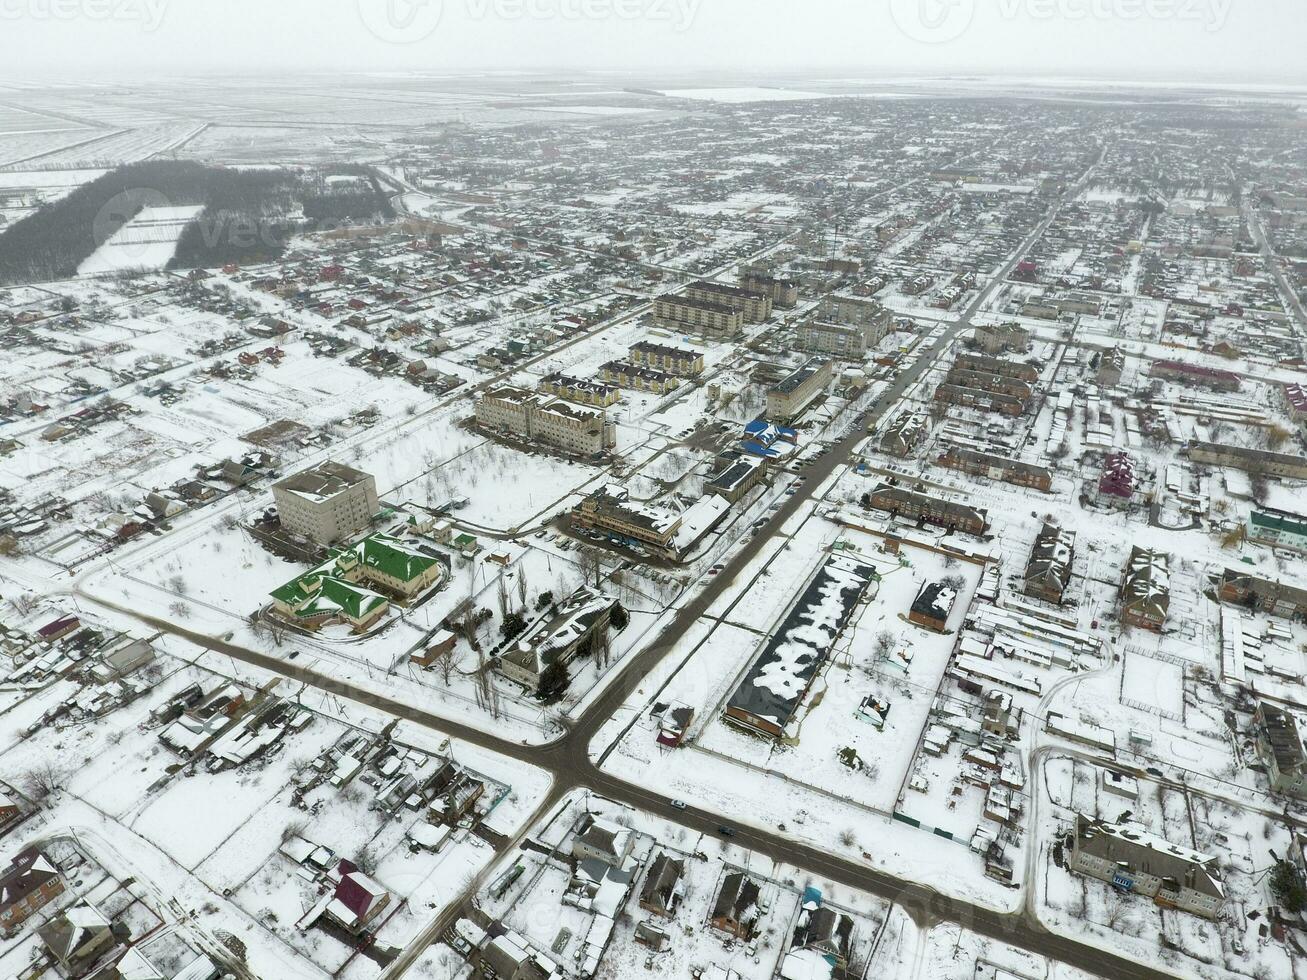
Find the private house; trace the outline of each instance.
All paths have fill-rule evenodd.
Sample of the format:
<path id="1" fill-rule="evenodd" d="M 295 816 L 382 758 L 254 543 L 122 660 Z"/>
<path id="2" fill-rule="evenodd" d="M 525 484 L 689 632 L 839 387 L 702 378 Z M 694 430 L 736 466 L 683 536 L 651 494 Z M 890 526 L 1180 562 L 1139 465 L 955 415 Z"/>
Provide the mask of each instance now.
<path id="1" fill-rule="evenodd" d="M 282 527 L 286 531 L 327 547 L 365 528 L 379 510 L 375 479 L 370 475 L 336 462 L 328 461 L 315 468 L 296 474 L 274 485 L 273 494 Z"/>
<path id="2" fill-rule="evenodd" d="M 356 632 L 362 632 L 375 625 L 388 610 L 391 599 L 407 603 L 442 582 L 446 575 L 445 566 L 438 558 L 416 551 L 399 539 L 378 532 L 345 549 L 334 551 L 329 560 L 277 589 L 271 594 L 273 610 L 282 618 L 301 627 L 315 631 L 333 623 L 346 623 Z"/>
<path id="3" fill-rule="evenodd" d="M 562 973 L 558 967 L 542 953 L 534 950 L 528 940 L 516 932 L 508 931 L 493 938 L 479 950 L 479 960 L 481 967 L 480 976 L 497 980 L 551 980 Z"/>
<path id="4" fill-rule="evenodd" d="M 1098 486 L 1100 496 L 1107 502 L 1118 504 L 1128 504 L 1132 499 L 1138 487 L 1138 482 L 1133 458 L 1125 451 L 1115 451 L 1106 455 Z"/>
<path id="5" fill-rule="evenodd" d="M 879 441 L 879 447 L 882 452 L 904 459 L 912 457 L 929 432 L 929 417 L 925 413 L 906 411 L 898 415 L 891 424 L 882 434 Z"/>
<path id="6" fill-rule="evenodd" d="M 352 934 L 356 935 L 366 931 L 381 912 L 389 906 L 391 897 L 388 891 L 349 861 L 343 859 L 332 874 L 332 878 L 338 878 L 332 899 L 325 908 L 326 916 Z"/>
<path id="7" fill-rule="evenodd" d="M 76 977 L 84 976 L 100 957 L 114 946 L 116 942 L 110 922 L 101 912 L 88 904 L 82 903 L 73 906 L 59 914 L 36 931 L 46 950 L 58 963 L 67 976 Z"/>
<path id="8" fill-rule="evenodd" d="M 1159 905 L 1215 919 L 1221 911 L 1225 896 L 1215 858 L 1171 843 L 1135 823 L 1111 824 L 1078 814 L 1070 841 L 1068 865 L 1071 870 L 1111 884 L 1118 889 L 1152 898 Z"/>
<path id="9" fill-rule="evenodd" d="M 783 967 L 782 977 L 794 976 L 798 980 L 803 980 L 807 975 L 794 970 L 795 960 L 805 960 L 814 961 L 812 957 L 799 955 L 805 953 L 814 954 L 834 969 L 827 976 L 834 977 L 840 975 L 834 971 L 847 967 L 851 950 L 854 922 L 851 917 L 825 905 L 814 906 L 815 901 L 805 901 L 795 928 L 791 950 L 786 959 L 788 966 Z"/>
<path id="10" fill-rule="evenodd" d="M 659 744 L 669 748 L 678 748 L 683 744 L 690 724 L 694 716 L 694 709 L 685 704 L 677 704 L 666 707 L 658 716 L 659 730 L 656 739 Z"/>
<path id="11" fill-rule="evenodd" d="M 1071 577 L 1075 553 L 1075 533 L 1047 522 L 1037 537 L 1026 567 L 1023 591 L 1026 595 L 1060 605 Z"/>
<path id="12" fill-rule="evenodd" d="M 919 522 L 976 535 L 983 535 L 988 525 L 987 510 L 936 497 L 884 483 L 871 493 L 870 504 L 873 509 L 888 511 L 902 519 L 912 522 Z"/>
<path id="13" fill-rule="evenodd" d="M 1266 578 L 1235 569 L 1225 569 L 1219 583 L 1219 597 L 1224 602 L 1257 610 L 1288 619 L 1307 619 L 1307 589 Z"/>
<path id="14" fill-rule="evenodd" d="M 1307 800 L 1307 747 L 1304 743 L 1304 735 L 1296 717 L 1288 711 L 1268 702 L 1260 701 L 1254 713 L 1254 728 L 1258 756 L 1266 767 L 1273 792 Z"/>
<path id="15" fill-rule="evenodd" d="M 0 828 L 4 827 L 15 820 L 20 815 L 21 809 L 19 804 L 9 791 L 0 787 Z M 2 919 L 0 919 L 0 929 L 3 929 Z"/>
<path id="16" fill-rule="evenodd" d="M 947 629 L 947 622 L 957 598 L 956 590 L 942 582 L 928 582 L 923 584 L 911 606 L 908 618 L 910 622 L 938 633 L 945 633 Z"/>
<path id="17" fill-rule="evenodd" d="M 1095 381 L 1100 387 L 1109 389 L 1117 387 L 1120 383 L 1126 364 L 1126 355 L 1120 348 L 1113 348 L 1101 353 L 1095 375 Z"/>
<path id="18" fill-rule="evenodd" d="M 751 940 L 757 928 L 761 913 L 759 906 L 760 886 L 743 872 L 733 871 L 726 874 L 713 906 L 710 918 L 712 927 L 743 942 Z"/>
<path id="19" fill-rule="evenodd" d="M 593 860 L 612 868 L 622 868 L 631 853 L 635 840 L 634 832 L 588 813 L 583 816 L 572 841 L 571 850 L 572 856 L 579 861 Z"/>
<path id="20" fill-rule="evenodd" d="M 540 621 L 499 656 L 498 669 L 503 675 L 531 691 L 538 689 L 542 677 L 551 665 L 560 662 L 565 665 L 606 643 L 617 599 L 583 586 L 560 605 L 551 617 Z"/>
<path id="21" fill-rule="evenodd" d="M 1169 575 L 1169 558 L 1166 554 L 1134 546 L 1127 562 L 1120 592 L 1121 604 L 1121 621 L 1126 625 L 1160 631 L 1168 616 L 1170 596 Z"/>
<path id="22" fill-rule="evenodd" d="M 639 905 L 641 909 L 664 918 L 674 918 L 683 895 L 682 879 L 684 874 L 684 862 L 671 857 L 665 852 L 661 852 L 650 864 L 639 897 Z"/>
<path id="23" fill-rule="evenodd" d="M 0 872 L 0 933 L 11 935 L 26 920 L 64 891 L 64 880 L 55 865 L 35 846 L 29 846 L 14 857 L 9 866 Z"/>
<path id="24" fill-rule="evenodd" d="M 99 654 L 98 662 L 91 669 L 91 675 L 98 683 L 105 684 L 121 679 L 154 661 L 156 654 L 151 643 L 143 638 L 134 638 L 124 636 Z"/>
<path id="25" fill-rule="evenodd" d="M 64 615 L 38 629 L 35 635 L 37 640 L 42 643 L 48 645 L 52 644 L 76 631 L 80 626 L 80 619 L 74 615 Z"/>

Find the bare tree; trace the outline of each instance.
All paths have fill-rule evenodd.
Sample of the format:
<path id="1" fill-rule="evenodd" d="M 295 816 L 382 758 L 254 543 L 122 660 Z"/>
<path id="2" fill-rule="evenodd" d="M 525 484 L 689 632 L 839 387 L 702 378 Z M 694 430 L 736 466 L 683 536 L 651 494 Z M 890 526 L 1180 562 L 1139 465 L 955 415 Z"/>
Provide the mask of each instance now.
<path id="1" fill-rule="evenodd" d="M 454 668 L 458 658 L 458 653 L 455 644 L 449 643 L 433 654 L 432 664 L 438 672 L 447 688 L 450 684 Z"/>
<path id="2" fill-rule="evenodd" d="M 16 780 L 17 784 L 23 793 L 34 803 L 41 806 L 61 792 L 68 775 L 51 761 L 47 760 L 35 765 Z"/>

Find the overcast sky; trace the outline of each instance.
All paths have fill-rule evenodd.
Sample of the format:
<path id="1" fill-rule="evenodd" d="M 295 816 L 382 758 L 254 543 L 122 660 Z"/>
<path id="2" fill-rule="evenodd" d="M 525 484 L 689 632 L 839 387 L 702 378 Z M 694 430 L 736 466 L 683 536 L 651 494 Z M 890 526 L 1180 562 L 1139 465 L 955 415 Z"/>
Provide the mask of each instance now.
<path id="1" fill-rule="evenodd" d="M 1148 78 L 1307 81 L 1307 0 L 0 0 L 0 74 L 93 75 L 191 71 L 247 73 L 262 70 L 459 70 L 479 68 L 549 68 L 894 71 L 964 71 Z"/>

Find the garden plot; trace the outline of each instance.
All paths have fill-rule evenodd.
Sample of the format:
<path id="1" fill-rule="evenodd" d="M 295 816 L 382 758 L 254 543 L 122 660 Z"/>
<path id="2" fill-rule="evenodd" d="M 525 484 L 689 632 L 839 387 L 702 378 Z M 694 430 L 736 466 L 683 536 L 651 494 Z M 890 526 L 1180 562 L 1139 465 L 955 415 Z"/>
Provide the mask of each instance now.
<path id="1" fill-rule="evenodd" d="M 1142 702 L 1156 708 L 1164 715 L 1181 716 L 1184 709 L 1184 667 L 1177 663 L 1155 659 L 1135 653 L 1126 653 L 1122 673 L 1122 692 L 1134 700 Z"/>
<path id="2" fill-rule="evenodd" d="M 188 223 L 203 211 L 203 205 L 145 207 L 121 227 L 78 267 L 78 275 L 91 276 L 119 273 L 130 270 L 159 270 L 165 268 L 175 255 L 178 240 Z"/>

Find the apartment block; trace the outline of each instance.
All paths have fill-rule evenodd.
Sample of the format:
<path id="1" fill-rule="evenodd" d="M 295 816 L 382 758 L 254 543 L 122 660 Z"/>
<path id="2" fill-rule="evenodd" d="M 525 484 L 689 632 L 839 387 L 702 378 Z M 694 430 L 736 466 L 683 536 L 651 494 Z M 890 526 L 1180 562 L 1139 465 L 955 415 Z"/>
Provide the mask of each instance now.
<path id="1" fill-rule="evenodd" d="M 657 297 L 654 302 L 655 325 L 660 329 L 680 333 L 692 333 L 714 339 L 734 339 L 742 334 L 745 321 L 744 315 L 739 309 L 719 302 L 699 300 L 673 294 Z"/>
<path id="2" fill-rule="evenodd" d="M 748 291 L 740 287 L 706 280 L 701 280 L 689 285 L 684 292 L 685 297 L 693 300 L 730 307 L 740 312 L 745 322 L 753 324 L 765 322 L 772 314 L 773 301 L 770 296 Z"/>
<path id="3" fill-rule="evenodd" d="M 882 484 L 869 496 L 872 508 L 890 512 L 903 519 L 920 522 L 977 535 L 983 534 L 988 525 L 987 510 L 886 484 Z"/>
<path id="4" fill-rule="evenodd" d="M 1226 898 L 1215 858 L 1171 843 L 1134 823 L 1111 823 L 1077 815 L 1067 865 L 1074 871 L 1109 883 L 1119 889 L 1153 898 L 1158 905 L 1216 919 Z"/>
<path id="5" fill-rule="evenodd" d="M 515 435 L 521 438 L 546 444 L 576 455 L 592 455 L 600 453 L 615 446 L 615 428 L 602 409 L 572 403 L 563 399 L 517 387 L 504 385 L 488 390 L 478 400 L 476 410 L 478 424 Z"/>
<path id="6" fill-rule="evenodd" d="M 833 377 L 832 362 L 819 357 L 814 357 L 769 390 L 767 401 L 768 420 L 775 422 L 788 422 L 798 417 L 817 395 L 823 392 Z"/>
<path id="7" fill-rule="evenodd" d="M 629 348 L 627 361 L 639 367 L 649 368 L 685 378 L 696 377 L 704 371 L 703 355 L 695 350 L 649 342 L 640 342 Z"/>
<path id="8" fill-rule="evenodd" d="M 972 475 L 1035 489 L 1046 493 L 1052 490 L 1052 473 L 1048 468 L 1024 461 L 953 445 L 938 460 L 940 465 Z"/>
<path id="9" fill-rule="evenodd" d="M 799 300 L 799 286 L 797 280 L 778 277 L 768 273 L 757 271 L 750 271 L 740 277 L 740 287 L 749 292 L 769 297 L 776 308 L 790 309 L 796 306 Z"/>

